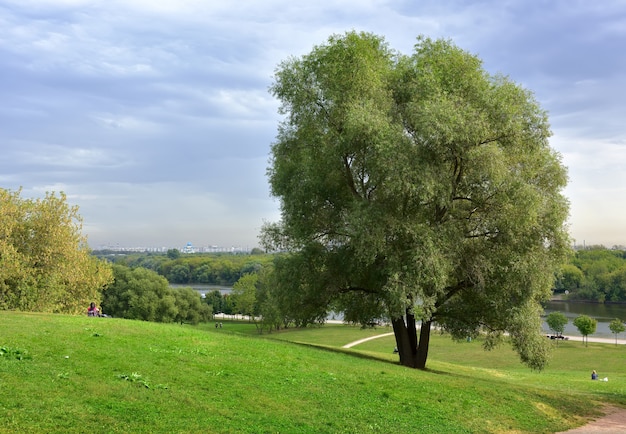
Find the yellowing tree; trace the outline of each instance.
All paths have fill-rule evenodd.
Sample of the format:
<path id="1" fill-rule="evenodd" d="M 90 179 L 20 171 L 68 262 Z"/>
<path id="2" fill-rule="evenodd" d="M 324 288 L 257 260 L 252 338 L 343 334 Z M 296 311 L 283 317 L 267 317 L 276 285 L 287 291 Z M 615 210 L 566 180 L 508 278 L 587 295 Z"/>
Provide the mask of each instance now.
<path id="1" fill-rule="evenodd" d="M 91 255 L 85 237 L 81 234 L 82 220 L 78 213 L 78 207 L 68 205 L 65 194 L 47 193 L 43 199 L 24 199 L 20 197 L 21 190 L 14 192 L 0 188 L 0 309 L 12 309 L 28 311 L 75 313 L 85 310 L 91 301 L 99 302 L 103 288 L 112 281 L 112 273 L 109 265 Z"/>

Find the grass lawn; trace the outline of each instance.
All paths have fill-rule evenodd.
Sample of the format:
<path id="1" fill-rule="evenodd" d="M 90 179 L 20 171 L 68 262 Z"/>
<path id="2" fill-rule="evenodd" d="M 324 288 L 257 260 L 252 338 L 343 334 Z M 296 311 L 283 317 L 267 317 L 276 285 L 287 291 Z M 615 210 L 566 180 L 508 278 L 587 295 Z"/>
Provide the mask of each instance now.
<path id="1" fill-rule="evenodd" d="M 521 365 L 507 346 L 486 354 L 477 342 L 454 343 L 445 337 L 433 336 L 427 372 L 397 366 L 393 337 L 372 340 L 350 349 L 339 348 L 357 339 L 390 331 L 386 329 L 366 330 L 342 325 L 258 335 L 253 324 L 224 322 L 220 330 L 211 323 L 196 327 L 112 319 L 8 312 L 2 311 L 0 321 L 0 432 L 249 433 L 386 433 L 399 431 L 425 433 L 556 432 L 581 424 L 582 418 L 596 413 L 602 401 L 626 405 L 623 367 L 625 346 L 561 342 L 547 371 L 536 373 Z M 610 382 L 593 382 L 588 378 L 592 368 Z"/>

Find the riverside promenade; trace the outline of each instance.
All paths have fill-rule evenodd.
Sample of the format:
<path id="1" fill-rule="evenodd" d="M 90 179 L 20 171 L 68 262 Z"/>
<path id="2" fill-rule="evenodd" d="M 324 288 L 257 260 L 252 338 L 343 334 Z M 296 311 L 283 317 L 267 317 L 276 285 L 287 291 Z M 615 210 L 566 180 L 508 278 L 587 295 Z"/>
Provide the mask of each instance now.
<path id="1" fill-rule="evenodd" d="M 372 336 L 352 342 L 344 345 L 343 348 L 350 348 L 360 344 L 367 341 L 393 335 L 393 332 L 389 332 L 378 335 Z M 601 343 L 608 344 L 616 344 L 615 338 L 606 338 L 589 336 L 587 340 L 589 342 Z M 582 342 L 583 340 L 582 336 L 566 336 L 567 340 L 572 341 L 577 341 Z M 626 339 L 621 339 L 617 338 L 617 345 L 626 345 Z"/>

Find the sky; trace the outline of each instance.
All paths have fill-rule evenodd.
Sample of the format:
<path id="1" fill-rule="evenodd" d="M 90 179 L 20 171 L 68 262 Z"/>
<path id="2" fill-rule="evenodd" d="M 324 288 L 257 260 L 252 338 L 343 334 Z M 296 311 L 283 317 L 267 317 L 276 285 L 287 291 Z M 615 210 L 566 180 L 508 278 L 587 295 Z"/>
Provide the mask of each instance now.
<path id="1" fill-rule="evenodd" d="M 240 0 L 236 2 L 201 0 L 0 0 L 0 189 L 21 190 L 22 198 L 40 198 L 47 192 L 65 192 L 71 205 L 77 205 L 90 246 L 154 247 L 213 246 L 251 248 L 259 245 L 258 236 L 263 223 L 280 220 L 280 202 L 270 196 L 266 173 L 279 122 L 278 103 L 268 91 L 278 64 L 292 56 L 301 57 L 333 35 L 353 30 L 371 32 L 385 38 L 391 48 L 409 55 L 419 35 L 452 40 L 456 45 L 480 57 L 489 74 L 503 73 L 532 92 L 549 115 L 553 133 L 551 144 L 568 168 L 569 183 L 564 193 L 570 200 L 569 232 L 577 245 L 626 245 L 626 0 L 543 0 L 318 0 L 314 2 L 287 0 Z"/>

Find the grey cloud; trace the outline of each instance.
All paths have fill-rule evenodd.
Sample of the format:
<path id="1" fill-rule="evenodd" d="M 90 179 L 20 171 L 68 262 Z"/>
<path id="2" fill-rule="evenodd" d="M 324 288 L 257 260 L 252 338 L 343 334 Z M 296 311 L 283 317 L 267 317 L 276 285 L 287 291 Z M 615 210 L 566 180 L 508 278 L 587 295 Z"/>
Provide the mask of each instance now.
<path id="1" fill-rule="evenodd" d="M 552 142 L 570 168 L 573 231 L 584 230 L 587 241 L 592 242 L 588 229 L 597 218 L 584 212 L 586 202 L 614 200 L 613 182 L 624 169 L 625 130 L 623 124 L 626 58 L 620 54 L 626 41 L 626 7 L 622 1 L 585 2 L 557 1 L 429 1 L 387 0 L 301 3 L 283 0 L 227 2 L 174 1 L 6 0 L 0 7 L 0 99 L 0 144 L 4 152 L 0 162 L 0 187 L 8 188 L 24 187 L 24 194 L 41 195 L 47 189 L 63 189 L 80 207 L 92 242 L 182 245 L 186 242 L 255 244 L 261 221 L 278 219 L 278 203 L 270 198 L 265 172 L 278 121 L 277 103 L 267 91 L 277 64 L 288 57 L 305 54 L 332 34 L 349 30 L 370 31 L 386 37 L 391 47 L 410 54 L 417 35 L 452 38 L 459 46 L 479 55 L 491 73 L 501 72 L 535 92 L 538 100 L 549 111 L 555 135 Z"/>

